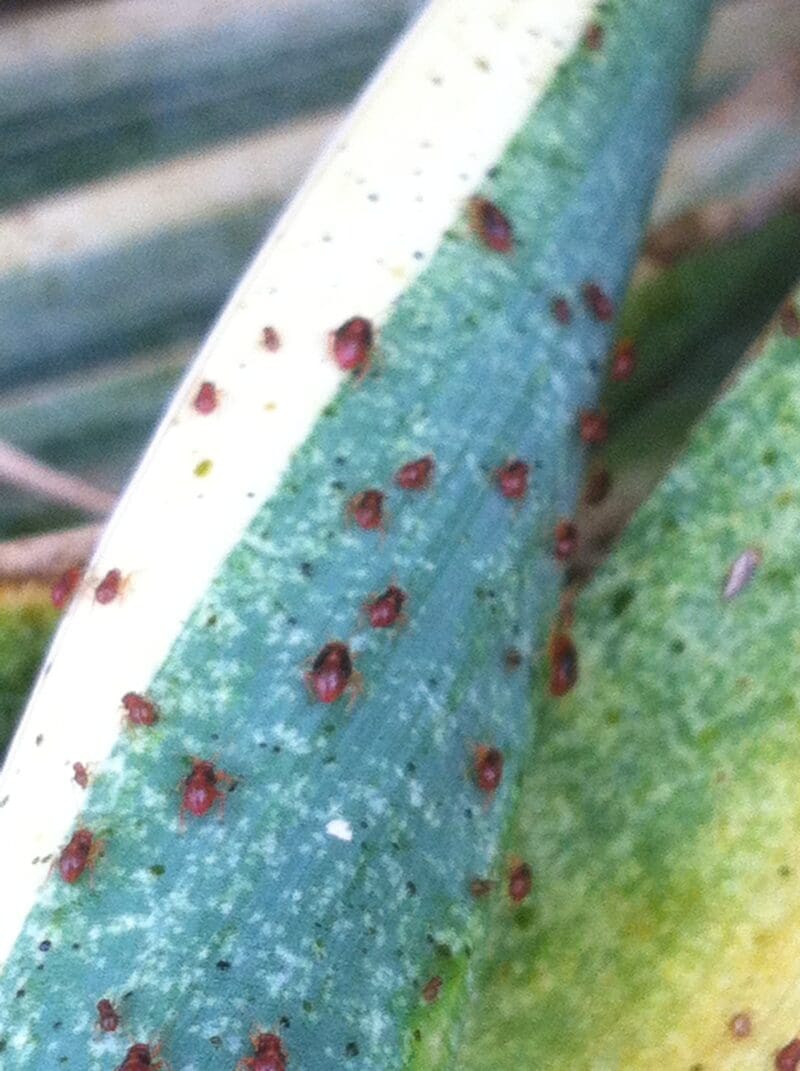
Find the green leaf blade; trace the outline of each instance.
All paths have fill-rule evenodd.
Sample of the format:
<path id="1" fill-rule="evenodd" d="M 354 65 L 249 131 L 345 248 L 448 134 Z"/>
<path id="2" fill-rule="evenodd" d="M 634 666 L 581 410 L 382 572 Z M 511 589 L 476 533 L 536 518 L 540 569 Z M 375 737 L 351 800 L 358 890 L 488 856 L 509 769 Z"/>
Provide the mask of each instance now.
<path id="1" fill-rule="evenodd" d="M 662 1066 L 732 1069 L 765 1068 L 796 1033 L 797 1001 L 792 985 L 800 904 L 795 836 L 799 805 L 794 773 L 800 743 L 797 732 L 797 496 L 793 481 L 800 423 L 799 342 L 777 329 L 735 387 L 700 425 L 686 455 L 632 522 L 619 547 L 578 602 L 575 638 L 581 655 L 582 680 L 574 693 L 545 710 L 538 733 L 535 760 L 526 767 L 519 812 L 507 839 L 508 850 L 525 854 L 535 869 L 535 891 L 528 914 L 516 920 L 494 907 L 466 1048 L 476 1067 L 499 1045 L 511 1065 L 534 1045 L 541 1069 L 574 1065 L 608 1069 Z M 751 579 L 731 598 L 722 597 L 731 566 L 750 548 L 762 555 Z"/>

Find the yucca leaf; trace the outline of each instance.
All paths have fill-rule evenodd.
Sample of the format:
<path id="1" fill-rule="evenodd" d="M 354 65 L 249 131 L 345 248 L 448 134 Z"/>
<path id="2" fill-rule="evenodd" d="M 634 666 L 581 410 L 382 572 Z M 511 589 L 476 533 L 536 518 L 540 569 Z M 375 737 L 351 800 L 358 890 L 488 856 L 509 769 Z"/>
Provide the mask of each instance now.
<path id="1" fill-rule="evenodd" d="M 436 0 L 242 283 L 171 408 L 73 604 L 8 758 L 0 786 L 0 853 L 12 874 L 0 937 L 11 952 L 0 987 L 5 1056 L 11 1068 L 116 1065 L 131 1041 L 160 1042 L 172 1068 L 227 1068 L 249 1053 L 247 1033 L 256 1028 L 280 1030 L 294 1069 L 309 1071 L 349 1058 L 373 1068 L 438 1065 L 417 1012 L 424 982 L 441 975 L 455 1041 L 472 948 L 482 929 L 469 881 L 492 867 L 530 735 L 529 670 L 549 632 L 561 579 L 552 554 L 553 524 L 572 510 L 580 475 L 579 409 L 594 405 L 609 335 L 606 300 L 619 300 L 667 140 L 678 87 L 702 29 L 706 5 L 633 2 L 562 5 Z M 349 642 L 365 681 L 355 705 L 314 703 L 303 686 L 304 661 L 333 639 Z M 213 761 L 238 781 L 222 823 L 209 814 L 180 833 L 178 792 L 190 755 Z M 357 314 L 373 320 L 379 332 L 372 367 L 362 381 L 344 381 L 326 352 L 326 334 Z M 47 875 L 48 861 L 77 822 L 106 841 L 94 874 L 70 887 Z M 509 252 L 494 251 L 470 229 L 466 198 L 475 191 L 500 207 L 514 230 Z M 361 604 L 391 582 L 408 591 L 408 625 L 392 632 L 367 628 Z M 367 487 L 386 492 L 386 535 L 346 523 L 347 501 Z M 120 733 L 120 697 L 146 689 L 163 714 L 156 726 Z M 392 482 L 399 465 L 425 454 L 436 457 L 436 478 L 425 492 L 403 492 Z M 475 784 L 480 747 L 501 748 L 507 773 L 491 798 Z M 512 502 L 501 493 L 497 471 L 513 457 L 528 463 L 529 493 Z M 117 1001 L 127 1033 L 101 1037 L 92 1027 L 100 997 Z M 91 590 L 112 567 L 131 578 L 121 598 L 100 606 Z M 80 759 L 97 771 L 84 803 L 65 764 Z M 204 380 L 217 388 L 215 411 L 201 415 L 193 403 Z M 275 327 L 282 341 L 277 353 L 262 344 L 263 327 Z M 557 294 L 572 306 L 569 325 L 551 312 Z"/>
<path id="2" fill-rule="evenodd" d="M 576 603 L 575 641 L 581 656 L 581 682 L 565 700 L 545 706 L 538 728 L 534 758 L 525 763 L 519 805 L 504 848 L 530 860 L 535 889 L 526 907 L 512 914 L 499 898 L 488 910 L 489 926 L 459 1065 L 467 1071 L 502 1057 L 503 1066 L 519 1066 L 534 1051 L 536 1068 L 647 1069 L 655 1067 L 735 1071 L 795 1067 L 800 1045 L 776 1058 L 798 1035 L 797 953 L 800 912 L 797 762 L 799 753 L 797 620 L 798 502 L 795 465 L 800 441 L 800 330 L 795 303 L 787 311 L 736 384 L 696 429 L 688 452 L 634 519 L 616 551 Z"/>

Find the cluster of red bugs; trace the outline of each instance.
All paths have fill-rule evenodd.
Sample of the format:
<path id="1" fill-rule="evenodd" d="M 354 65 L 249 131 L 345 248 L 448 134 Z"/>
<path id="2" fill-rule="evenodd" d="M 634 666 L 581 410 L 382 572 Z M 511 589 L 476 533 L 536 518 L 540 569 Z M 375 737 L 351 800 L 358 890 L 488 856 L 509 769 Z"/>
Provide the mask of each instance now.
<path id="1" fill-rule="evenodd" d="M 260 1032 L 252 1035 L 250 1040 L 254 1050 L 254 1055 L 242 1058 L 236 1065 L 236 1071 L 286 1071 L 288 1058 L 283 1042 L 277 1034 L 264 1032 Z M 167 1066 L 161 1055 L 161 1044 L 139 1043 L 130 1046 L 121 1064 L 117 1067 L 116 1071 L 163 1071 Z M 98 1002 L 99 1026 L 103 1031 L 115 1031 L 119 1024 L 119 1017 L 110 1001 L 104 999 Z"/>
<path id="2" fill-rule="evenodd" d="M 362 691 L 362 678 L 354 667 L 354 657 L 348 645 L 337 639 L 325 644 L 312 659 L 304 677 L 310 695 L 322 703 L 333 703 L 346 693 L 353 699 Z M 382 592 L 371 596 L 361 607 L 372 629 L 384 629 L 406 623 L 404 608 L 408 595 L 398 584 L 391 584 Z M 346 515 L 365 531 L 384 530 L 384 493 L 377 489 L 368 489 L 355 495 L 348 501 Z M 403 464 L 394 474 L 394 485 L 405 491 L 424 491 L 430 486 L 435 470 L 435 460 L 430 454 Z M 358 322 L 360 317 L 346 322 L 333 337 L 343 339 L 352 344 L 353 324 Z M 372 346 L 372 332 L 359 329 L 355 336 L 368 339 Z"/>
<path id="3" fill-rule="evenodd" d="M 65 608 L 77 590 L 83 578 L 82 570 L 77 567 L 71 567 L 62 574 L 54 583 L 51 588 L 51 600 L 55 608 L 60 610 Z M 101 605 L 107 605 L 116 600 L 123 592 L 127 581 L 119 568 L 112 568 L 105 573 L 101 579 L 94 584 L 94 601 Z"/>
<path id="4" fill-rule="evenodd" d="M 310 693 L 321 702 L 332 703 L 347 692 L 357 693 L 362 685 L 348 645 L 333 640 L 321 648 L 304 676 Z M 203 817 L 217 804 L 224 813 L 225 787 L 236 780 L 207 760 L 192 758 L 191 770 L 181 783 L 180 823 L 186 813 Z M 329 354 L 340 369 L 362 376 L 368 372 L 375 345 L 371 321 L 355 315 L 330 334 Z M 496 205 L 477 196 L 469 203 L 469 220 L 475 234 L 493 252 L 511 253 L 515 242 L 510 221 Z M 77 829 L 58 857 L 57 866 L 63 881 L 73 885 L 104 850 L 104 845 L 86 828 Z M 550 694 L 562 697 L 577 681 L 577 653 L 571 638 L 564 631 L 555 631 L 549 643 Z M 254 1055 L 240 1059 L 237 1071 L 286 1071 L 288 1058 L 279 1035 L 259 1032 L 251 1037 Z M 362 608 L 372 628 L 388 628 L 403 621 L 406 593 L 396 583 L 369 599 Z M 477 788 L 489 798 L 500 788 L 505 760 L 500 749 L 482 744 L 474 748 L 473 776 Z M 384 492 L 371 488 L 354 495 L 347 504 L 347 515 L 363 530 L 384 530 Z M 524 499 L 529 487 L 529 464 L 520 458 L 510 458 L 491 474 L 500 495 L 510 500 Z M 435 469 L 434 457 L 428 455 L 405 463 L 394 475 L 394 484 L 404 491 L 420 491 L 429 488 Z M 160 1045 L 132 1044 L 117 1071 L 161 1070 L 166 1065 L 159 1057 Z M 128 725 L 153 726 L 160 716 L 154 702 L 131 691 L 121 699 Z M 513 859 L 507 878 L 507 895 L 513 904 L 522 903 L 531 894 L 533 879 L 529 864 Z M 579 433 L 585 443 L 598 446 L 606 441 L 608 418 L 598 410 L 579 413 Z M 597 283 L 590 282 L 583 285 L 583 301 L 596 319 L 604 322 L 614 318 L 613 302 Z M 610 374 L 613 381 L 627 381 L 636 369 L 635 345 L 626 338 L 615 347 Z M 567 561 L 577 548 L 578 533 L 573 521 L 562 520 L 555 528 L 554 557 Z M 94 588 L 94 599 L 103 605 L 119 597 L 125 581 L 120 569 L 110 569 Z M 68 602 L 81 580 L 81 570 L 72 567 L 52 586 L 52 603 L 61 610 Z M 210 415 L 219 405 L 219 391 L 213 382 L 203 381 L 192 402 L 196 412 Z M 800 1063 L 800 1042 L 796 1038 L 775 1055 L 777 1071 L 795 1071 Z M 103 998 L 97 1004 L 99 1030 L 116 1032 L 121 1017 L 110 1000 Z M 586 502 L 599 501 L 606 495 L 610 481 L 606 470 L 596 470 L 593 488 L 586 489 Z M 553 299 L 552 314 L 561 325 L 571 322 L 572 312 L 566 298 Z M 437 1001 L 443 981 L 436 975 L 423 986 L 422 997 L 426 1003 Z M 281 342 L 274 327 L 263 329 L 262 342 L 267 351 L 277 351 Z M 474 878 L 470 886 L 473 897 L 483 897 L 493 889 L 494 881 Z M 601 47 L 603 30 L 593 26 L 586 43 L 590 49 Z M 74 763 L 74 780 L 84 788 L 89 777 L 82 763 Z M 506 664 L 514 667 L 522 661 L 517 652 L 506 653 Z"/>
<path id="5" fill-rule="evenodd" d="M 179 812 L 179 821 L 182 829 L 186 813 L 203 818 L 217 803 L 223 816 L 227 787 L 236 785 L 236 779 L 207 760 L 192 758 L 190 771 L 181 783 L 181 800 Z M 58 856 L 56 865 L 61 878 L 68 884 L 75 884 L 87 869 L 92 870 L 98 857 L 103 854 L 105 844 L 88 829 L 79 827 L 73 834 Z"/>

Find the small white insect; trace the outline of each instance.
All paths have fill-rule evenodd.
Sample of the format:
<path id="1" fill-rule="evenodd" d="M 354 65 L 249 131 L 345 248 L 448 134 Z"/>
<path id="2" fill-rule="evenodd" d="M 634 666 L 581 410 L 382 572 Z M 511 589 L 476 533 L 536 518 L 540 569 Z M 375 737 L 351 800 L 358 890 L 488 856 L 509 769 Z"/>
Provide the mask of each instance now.
<path id="1" fill-rule="evenodd" d="M 756 548 L 746 548 L 734 561 L 728 573 L 722 595 L 724 599 L 729 600 L 739 595 L 744 588 L 750 583 L 762 559 L 761 552 Z"/>

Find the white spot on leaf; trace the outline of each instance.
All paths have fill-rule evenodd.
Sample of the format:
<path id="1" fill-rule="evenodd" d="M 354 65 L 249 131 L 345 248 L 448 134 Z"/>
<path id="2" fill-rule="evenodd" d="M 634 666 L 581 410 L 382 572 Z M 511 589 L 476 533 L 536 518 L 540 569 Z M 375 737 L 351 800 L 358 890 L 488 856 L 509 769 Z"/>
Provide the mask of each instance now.
<path id="1" fill-rule="evenodd" d="M 326 824 L 326 832 L 331 836 L 341 840 L 349 842 L 353 837 L 352 829 L 349 823 L 342 819 L 333 819 Z"/>

